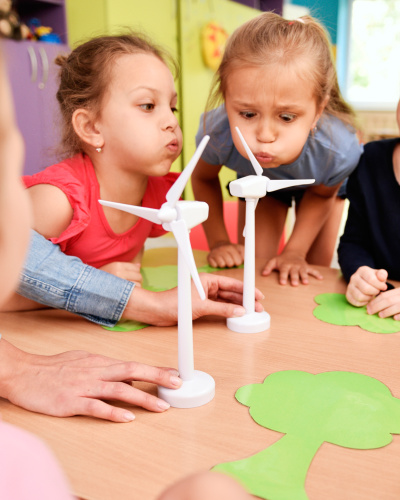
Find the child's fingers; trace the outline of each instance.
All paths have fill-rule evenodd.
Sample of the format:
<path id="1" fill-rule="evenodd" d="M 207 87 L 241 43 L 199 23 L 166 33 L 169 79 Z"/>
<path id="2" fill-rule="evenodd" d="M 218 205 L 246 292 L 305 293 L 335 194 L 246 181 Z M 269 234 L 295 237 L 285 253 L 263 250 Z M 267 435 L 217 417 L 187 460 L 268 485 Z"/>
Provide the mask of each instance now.
<path id="1" fill-rule="evenodd" d="M 393 316 L 400 313 L 400 304 L 391 304 L 386 307 L 381 303 L 382 304 L 375 305 L 370 307 L 370 304 L 368 304 L 367 309 L 368 314 L 373 314 L 371 315 L 378 313 L 379 317 L 382 318 L 392 317 Z"/>
<path id="2" fill-rule="evenodd" d="M 221 267 L 219 268 L 227 267 L 229 268 L 238 266 L 243 263 L 243 253 L 241 250 L 241 246 L 237 245 L 221 245 L 211 251 L 208 257 L 209 264 L 213 267 Z"/>
<path id="3" fill-rule="evenodd" d="M 388 272 L 384 269 L 379 269 L 376 273 L 376 275 L 379 281 L 384 282 L 388 279 Z"/>
<path id="4" fill-rule="evenodd" d="M 290 270 L 290 282 L 292 286 L 297 286 L 299 285 L 300 273 L 298 269 L 299 268 L 294 268 Z M 282 273 L 281 274 L 282 276 Z"/>
<path id="5" fill-rule="evenodd" d="M 365 305 L 373 299 L 380 291 L 368 283 L 361 279 L 354 279 L 352 277 L 348 286 L 346 293 L 346 297 L 349 302 L 356 307 L 360 307 Z"/>
<path id="6" fill-rule="evenodd" d="M 317 279 L 320 280 L 324 279 L 323 278 L 323 275 L 316 269 L 312 268 L 308 268 L 307 271 L 308 276 L 312 276 Z"/>
<path id="7" fill-rule="evenodd" d="M 283 267 L 283 268 L 279 270 L 279 284 L 284 285 L 286 285 L 288 280 L 289 274 L 289 268 L 287 267 Z"/>
<path id="8" fill-rule="evenodd" d="M 365 305 L 370 301 L 371 297 L 363 294 L 357 289 L 353 286 L 349 285 L 346 291 L 346 297 L 349 303 L 357 307 L 361 307 Z"/>
<path id="9" fill-rule="evenodd" d="M 371 298 L 375 296 L 381 292 L 381 288 L 378 287 L 371 283 L 366 281 L 361 277 L 358 278 L 353 280 L 353 276 L 350 281 L 350 284 L 354 286 L 356 292 L 356 294 L 358 290 L 359 295 L 368 296 Z M 383 288 L 386 288 L 386 284 L 384 284 Z"/>
<path id="10" fill-rule="evenodd" d="M 371 295 L 375 295 L 381 291 L 386 290 L 386 283 L 387 274 L 385 278 L 386 270 L 380 270 L 378 271 L 367 266 L 362 266 L 354 273 L 350 280 L 351 284 L 352 282 L 365 293 Z M 376 290 L 371 292 L 371 289 L 366 288 L 366 284 L 372 287 Z M 382 281 L 377 275 L 384 277 Z"/>
<path id="11" fill-rule="evenodd" d="M 367 312 L 370 314 L 374 314 L 379 313 L 379 317 L 383 318 L 393 316 L 400 313 L 400 289 L 396 289 L 380 294 L 372 300 L 370 302 L 367 307 Z"/>
<path id="12" fill-rule="evenodd" d="M 263 276 L 267 276 L 271 274 L 272 271 L 278 268 L 277 265 L 277 260 L 278 259 L 274 258 L 267 263 L 261 273 Z"/>

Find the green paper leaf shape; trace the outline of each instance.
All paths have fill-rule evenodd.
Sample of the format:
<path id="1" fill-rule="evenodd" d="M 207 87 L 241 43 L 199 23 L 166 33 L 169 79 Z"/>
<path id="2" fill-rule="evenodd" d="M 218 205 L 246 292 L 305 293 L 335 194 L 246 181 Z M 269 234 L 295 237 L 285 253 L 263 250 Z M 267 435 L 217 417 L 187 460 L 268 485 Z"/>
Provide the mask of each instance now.
<path id="1" fill-rule="evenodd" d="M 313 312 L 314 316 L 324 322 L 337 325 L 352 326 L 358 326 L 367 331 L 374 333 L 382 333 L 387 334 L 400 332 L 400 322 L 390 318 L 380 318 L 377 314 L 371 315 L 367 314 L 366 306 L 362 307 L 355 307 L 348 302 L 344 294 L 334 293 L 326 293 L 317 295 L 314 299 L 318 305 Z"/>
<path id="2" fill-rule="evenodd" d="M 390 390 L 378 380 L 361 374 L 339 371 L 327 372 L 315 375 L 305 372 L 292 370 L 273 373 L 266 378 L 262 384 L 251 384 L 239 388 L 235 396 L 240 403 L 249 406 L 249 412 L 254 421 L 266 428 L 286 434 L 269 447 L 247 458 L 217 465 L 212 469 L 235 477 L 253 495 L 270 500 L 308 500 L 305 488 L 306 475 L 309 467 L 320 446 L 325 442 L 349 448 L 368 449 L 383 447 L 392 441 L 392 434 L 400 434 L 400 400 L 392 396 Z"/>

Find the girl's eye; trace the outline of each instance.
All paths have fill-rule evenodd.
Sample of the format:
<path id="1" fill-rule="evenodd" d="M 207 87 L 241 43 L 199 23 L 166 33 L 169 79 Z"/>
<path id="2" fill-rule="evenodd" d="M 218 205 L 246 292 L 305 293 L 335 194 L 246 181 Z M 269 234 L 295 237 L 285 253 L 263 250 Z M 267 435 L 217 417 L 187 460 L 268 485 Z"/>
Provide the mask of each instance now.
<path id="1" fill-rule="evenodd" d="M 249 111 L 242 111 L 238 114 L 241 116 L 247 119 L 249 119 L 253 118 L 256 114 L 256 113 Z"/>
<path id="2" fill-rule="evenodd" d="M 296 115 L 291 113 L 283 113 L 279 115 L 281 119 L 285 122 L 289 123 L 295 120 L 296 119 Z"/>
<path id="3" fill-rule="evenodd" d="M 155 105 L 150 103 L 145 103 L 147 104 L 143 104 L 139 105 L 140 108 L 146 111 L 152 111 L 154 109 Z"/>
<path id="4" fill-rule="evenodd" d="M 175 114 L 176 113 L 178 113 L 178 109 L 175 107 L 171 107 L 171 111 Z"/>

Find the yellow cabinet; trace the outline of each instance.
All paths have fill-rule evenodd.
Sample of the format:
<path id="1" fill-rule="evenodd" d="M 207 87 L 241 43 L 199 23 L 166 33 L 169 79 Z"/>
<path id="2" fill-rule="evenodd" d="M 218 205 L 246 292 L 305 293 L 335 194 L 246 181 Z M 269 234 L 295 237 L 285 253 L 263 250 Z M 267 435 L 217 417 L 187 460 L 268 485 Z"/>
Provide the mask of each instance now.
<path id="1" fill-rule="evenodd" d="M 214 71 L 205 65 L 202 50 L 202 31 L 209 22 L 215 22 L 229 34 L 241 24 L 260 13 L 258 10 L 237 3 L 230 0 L 149 0 L 145 2 L 141 0 L 66 0 L 68 28 L 68 38 L 72 47 L 83 40 L 99 34 L 115 34 L 127 28 L 144 32 L 154 41 L 168 49 L 179 62 L 181 73 L 177 86 L 179 97 L 179 116 L 184 138 L 184 145 L 181 157 L 174 165 L 174 171 L 183 167 L 189 160 L 195 149 L 195 138 L 201 114 L 204 110 Z M 235 177 L 235 173 L 224 168 L 221 173 L 223 186 Z M 186 192 L 186 197 L 193 197 L 190 186 Z M 226 190 L 223 196 L 230 197 Z"/>

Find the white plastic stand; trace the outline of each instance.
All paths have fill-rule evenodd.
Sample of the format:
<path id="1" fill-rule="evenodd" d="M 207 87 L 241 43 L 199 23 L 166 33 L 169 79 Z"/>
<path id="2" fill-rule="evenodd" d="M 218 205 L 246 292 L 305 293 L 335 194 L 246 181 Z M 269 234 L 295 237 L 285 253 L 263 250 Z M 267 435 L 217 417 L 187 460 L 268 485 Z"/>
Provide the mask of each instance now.
<path id="1" fill-rule="evenodd" d="M 158 395 L 173 407 L 184 408 L 190 408 L 203 405 L 212 400 L 215 394 L 215 381 L 209 374 L 194 370 L 193 353 L 193 334 L 191 288 L 191 275 L 202 301 L 206 296 L 195 263 L 189 237 L 190 230 L 207 219 L 209 207 L 205 202 L 179 200 L 192 172 L 209 140 L 210 136 L 205 136 L 187 166 L 166 194 L 166 202 L 158 209 L 146 207 L 129 205 L 107 201 L 99 200 L 100 204 L 130 213 L 162 225 L 165 230 L 173 232 L 178 246 L 178 369 L 184 384 L 178 389 L 167 389 L 163 387 L 158 387 Z"/>
<path id="2" fill-rule="evenodd" d="M 258 199 L 250 198 L 246 198 L 245 246 L 244 269 L 244 275 L 243 306 L 246 312 L 242 317 L 227 318 L 227 327 L 231 330 L 240 333 L 258 333 L 270 329 L 270 315 L 266 312 L 255 312 L 255 245 L 250 243 L 255 241 L 255 210 Z"/>
<path id="3" fill-rule="evenodd" d="M 158 396 L 169 403 L 172 407 L 179 408 L 191 408 L 205 405 L 213 399 L 215 394 L 215 380 L 208 374 L 201 371 L 194 370 L 193 341 L 193 332 L 191 298 L 191 281 L 190 270 L 182 253 L 178 245 L 178 367 L 180 378 L 184 381 L 179 389 L 170 389 L 158 386 Z"/>
<path id="4" fill-rule="evenodd" d="M 246 218 L 244 235 L 245 241 L 243 306 L 247 312 L 241 317 L 227 319 L 227 327 L 231 330 L 240 333 L 258 333 L 270 329 L 270 315 L 264 311 L 259 313 L 255 311 L 255 210 L 259 199 L 271 191 L 293 186 L 313 183 L 315 179 L 293 179 L 271 180 L 266 176 L 263 175 L 263 169 L 254 156 L 237 126 L 236 130 L 245 149 L 249 159 L 255 171 L 256 175 L 250 175 L 243 177 L 231 182 L 229 186 L 230 192 L 232 196 L 237 196 L 246 200 Z"/>

